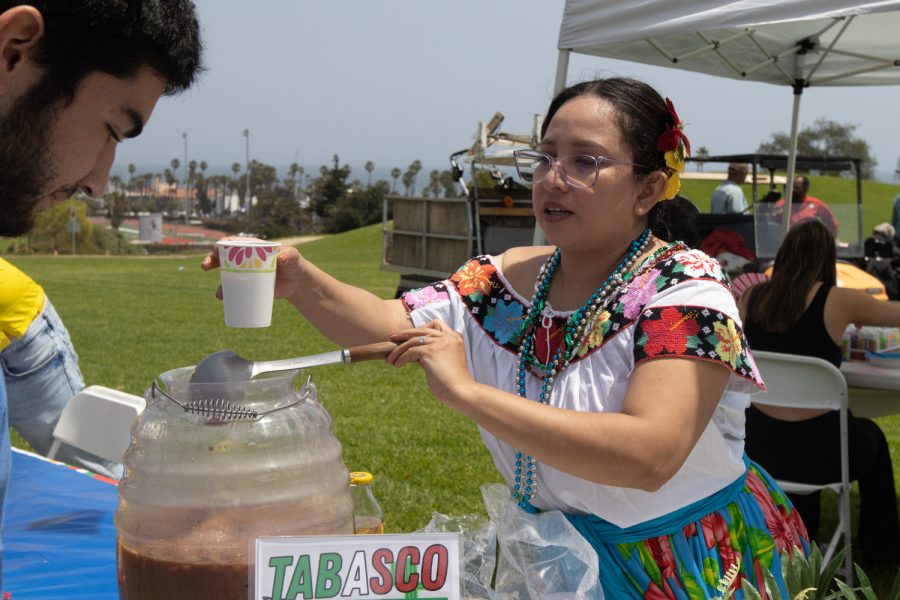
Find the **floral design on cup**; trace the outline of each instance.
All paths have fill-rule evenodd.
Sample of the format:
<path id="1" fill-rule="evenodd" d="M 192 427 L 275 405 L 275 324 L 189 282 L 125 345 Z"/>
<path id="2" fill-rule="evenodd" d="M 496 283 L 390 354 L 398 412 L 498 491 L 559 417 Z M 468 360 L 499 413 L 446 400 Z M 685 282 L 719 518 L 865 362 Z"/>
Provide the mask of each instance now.
<path id="1" fill-rule="evenodd" d="M 275 243 L 265 244 L 236 244 L 220 243 L 220 259 L 223 269 L 243 272 L 256 271 L 268 272 L 275 270 L 275 259 L 277 255 L 277 248 L 280 244 Z"/>

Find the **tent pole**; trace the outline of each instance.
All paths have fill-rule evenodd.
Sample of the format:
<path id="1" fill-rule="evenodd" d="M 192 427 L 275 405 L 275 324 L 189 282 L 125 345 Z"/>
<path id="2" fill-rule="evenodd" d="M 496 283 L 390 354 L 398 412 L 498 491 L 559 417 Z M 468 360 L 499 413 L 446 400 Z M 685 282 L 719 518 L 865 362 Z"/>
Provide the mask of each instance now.
<path id="1" fill-rule="evenodd" d="M 562 91 L 566 85 L 568 65 L 571 51 L 567 49 L 560 49 L 558 57 L 557 66 L 553 95 L 554 97 Z M 533 245 L 544 245 L 546 241 L 542 231 L 536 223 L 533 238 Z"/>
<path id="2" fill-rule="evenodd" d="M 793 182 L 795 175 L 796 156 L 797 152 L 798 124 L 799 116 L 800 102 L 805 81 L 801 79 L 796 79 L 793 87 L 794 93 L 790 141 L 785 189 L 785 202 L 782 220 L 783 235 L 786 235 L 790 227 L 791 213 L 793 197 Z"/>
<path id="3" fill-rule="evenodd" d="M 566 84 L 569 59 L 572 50 L 564 49 L 560 49 L 558 57 L 556 76 L 554 86 L 554 96 L 556 95 L 564 89 Z"/>

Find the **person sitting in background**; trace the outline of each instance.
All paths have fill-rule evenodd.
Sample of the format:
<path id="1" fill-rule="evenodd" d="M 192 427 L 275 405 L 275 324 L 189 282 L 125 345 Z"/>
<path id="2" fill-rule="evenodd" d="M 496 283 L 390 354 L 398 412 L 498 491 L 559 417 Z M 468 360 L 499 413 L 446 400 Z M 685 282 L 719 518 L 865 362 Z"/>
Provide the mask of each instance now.
<path id="1" fill-rule="evenodd" d="M 864 257 L 861 262 L 867 273 L 876 277 L 884 284 L 886 293 L 891 300 L 896 300 L 900 295 L 900 277 L 897 269 L 900 265 L 900 251 L 895 242 L 895 229 L 890 223 L 884 222 L 875 226 L 871 236 L 864 241 Z"/>
<path id="2" fill-rule="evenodd" d="M 714 191 L 711 197 L 711 207 L 710 212 L 714 214 L 743 213 L 748 210 L 748 203 L 741 187 L 745 181 L 749 172 L 749 165 L 738 163 L 731 163 L 728 167 L 726 180 L 721 183 Z"/>
<path id="3" fill-rule="evenodd" d="M 891 223 L 883 222 L 876 225 L 873 229 L 871 239 L 877 239 L 887 241 L 893 249 L 889 256 L 897 256 L 900 252 L 897 248 L 896 241 L 896 229 Z"/>
<path id="4" fill-rule="evenodd" d="M 822 200 L 808 194 L 810 182 L 807 176 L 799 175 L 794 178 L 792 188 L 791 225 L 795 225 L 804 221 L 812 219 L 818 220 L 825 224 L 833 236 L 837 236 L 839 229 L 839 222 L 830 209 Z M 775 204 L 776 209 L 784 207 L 784 197 Z"/>
<path id="5" fill-rule="evenodd" d="M 752 349 L 778 352 L 823 358 L 839 368 L 841 361 L 841 337 L 848 324 L 900 326 L 900 303 L 879 301 L 862 291 L 836 287 L 836 242 L 826 226 L 818 220 L 810 220 L 793 227 L 788 233 L 776 256 L 771 279 L 754 286 L 739 299 L 745 334 Z M 841 476 L 839 417 L 837 411 L 798 409 L 751 405 L 747 412 L 746 449 L 748 456 L 759 463 L 774 477 L 817 484 L 839 481 Z M 858 481 L 860 494 L 859 542 L 866 557 L 873 562 L 900 563 L 900 534 L 892 466 L 888 443 L 883 432 L 872 420 L 850 416 L 848 422 L 850 477 Z M 789 495 L 802 517 L 812 540 L 817 537 L 820 511 L 819 492 L 808 495 Z"/>
<path id="6" fill-rule="evenodd" d="M 77 357 L 68 332 L 42 287 L 26 274 L 0 257 L 0 366 L 7 391 L 9 422 L 38 453 L 46 455 L 53 442 L 53 430 L 65 406 L 71 398 L 85 387 L 83 377 L 77 363 Z M 116 479 L 121 476 L 122 465 L 108 461 L 65 444 L 61 444 L 55 459 Z"/>

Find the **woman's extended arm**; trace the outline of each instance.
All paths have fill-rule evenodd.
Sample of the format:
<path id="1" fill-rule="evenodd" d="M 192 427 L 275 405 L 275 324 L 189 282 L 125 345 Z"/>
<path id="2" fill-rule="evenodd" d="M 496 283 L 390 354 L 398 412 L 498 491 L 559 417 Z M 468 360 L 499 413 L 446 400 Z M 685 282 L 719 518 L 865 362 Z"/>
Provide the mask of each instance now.
<path id="1" fill-rule="evenodd" d="M 421 362 L 432 391 L 439 400 L 477 422 L 481 426 L 509 444 L 530 453 L 538 460 L 577 477 L 604 484 L 652 491 L 658 489 L 677 472 L 705 429 L 726 386 L 730 373 L 723 365 L 688 358 L 668 358 L 645 361 L 637 366 L 632 374 L 621 413 L 589 413 L 551 407 L 474 381 L 467 370 L 461 336 L 442 323 L 432 322 L 426 326 L 395 333 L 391 339 L 401 344 L 388 360 L 398 366 L 414 361 Z M 419 336 L 426 336 L 427 344 L 419 345 Z"/>
<path id="2" fill-rule="evenodd" d="M 869 325 L 891 327 L 900 327 L 900 302 L 879 300 L 860 290 L 848 289 L 835 287 L 829 294 L 825 307 L 824 318 L 829 335 L 836 340 L 840 340 L 846 326 L 850 323 L 859 326 Z"/>
<path id="3" fill-rule="evenodd" d="M 384 300 L 366 290 L 343 283 L 323 271 L 302 257 L 296 248 L 284 245 L 279 251 L 276 276 L 275 297 L 287 299 L 324 335 L 338 345 L 347 346 L 387 340 L 390 334 L 411 325 L 400 300 Z M 201 268 L 208 270 L 219 266 L 217 253 L 213 252 L 202 260 Z M 221 288 L 217 294 L 221 298 Z"/>

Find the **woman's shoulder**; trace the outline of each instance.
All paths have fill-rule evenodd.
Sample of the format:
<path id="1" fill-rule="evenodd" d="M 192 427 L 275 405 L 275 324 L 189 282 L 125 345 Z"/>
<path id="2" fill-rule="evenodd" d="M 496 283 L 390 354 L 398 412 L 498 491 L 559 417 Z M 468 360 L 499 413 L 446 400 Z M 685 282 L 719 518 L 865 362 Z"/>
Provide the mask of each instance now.
<path id="1" fill-rule="evenodd" d="M 528 246 L 510 248 L 500 255 L 494 258 L 495 264 L 511 287 L 520 294 L 530 295 L 540 269 L 546 262 L 555 249 L 551 246 Z"/>
<path id="2" fill-rule="evenodd" d="M 655 269 L 661 272 L 663 276 L 673 284 L 677 283 L 705 281 L 727 286 L 728 277 L 718 260 L 697 249 L 689 248 L 678 243 L 670 243 L 659 250 L 651 262 Z"/>

